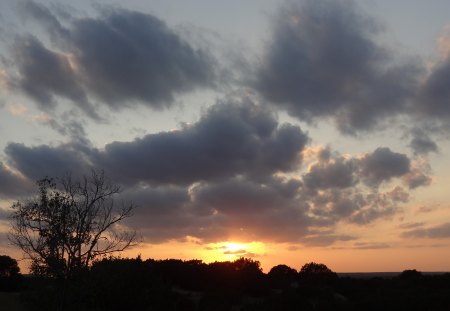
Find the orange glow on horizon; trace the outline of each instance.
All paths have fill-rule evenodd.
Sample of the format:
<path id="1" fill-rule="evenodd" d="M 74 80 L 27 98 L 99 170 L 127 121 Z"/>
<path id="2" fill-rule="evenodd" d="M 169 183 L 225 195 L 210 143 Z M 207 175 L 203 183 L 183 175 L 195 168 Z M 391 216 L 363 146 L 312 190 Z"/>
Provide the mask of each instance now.
<path id="1" fill-rule="evenodd" d="M 202 259 L 206 262 L 223 261 L 232 261 L 241 257 L 258 257 L 264 255 L 266 248 L 264 243 L 260 242 L 255 242 L 243 243 L 232 241 L 225 241 L 227 242 L 210 243 L 202 250 L 201 255 Z"/>

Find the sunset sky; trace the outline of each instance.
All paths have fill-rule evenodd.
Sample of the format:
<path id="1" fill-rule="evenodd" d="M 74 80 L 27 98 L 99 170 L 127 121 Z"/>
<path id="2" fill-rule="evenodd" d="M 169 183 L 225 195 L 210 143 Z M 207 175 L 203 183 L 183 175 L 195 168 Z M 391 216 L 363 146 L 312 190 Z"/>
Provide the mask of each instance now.
<path id="1" fill-rule="evenodd" d="M 5 0 L 0 2 L 0 252 L 21 259 L 21 253 L 7 242 L 8 216 L 12 203 L 35 193 L 35 181 L 46 176 L 58 177 L 69 171 L 76 176 L 88 173 L 91 168 L 101 169 L 122 188 L 121 199 L 136 203 L 135 215 L 123 224 L 138 231 L 142 242 L 123 256 L 216 260 L 233 260 L 242 256 L 260 260 L 265 271 L 282 262 L 296 269 L 311 261 L 324 263 L 334 271 L 400 271 L 413 268 L 423 271 L 450 271 L 450 1 L 446 0 L 363 0 L 359 1 L 331 0 L 290 1 L 272 0 L 229 0 L 27 1 Z"/>

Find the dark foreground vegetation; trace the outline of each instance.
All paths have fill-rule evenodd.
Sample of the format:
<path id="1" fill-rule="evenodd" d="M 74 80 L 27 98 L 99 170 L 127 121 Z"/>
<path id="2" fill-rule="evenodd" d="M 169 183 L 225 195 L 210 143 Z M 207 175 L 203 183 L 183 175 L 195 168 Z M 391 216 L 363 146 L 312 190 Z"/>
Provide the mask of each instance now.
<path id="1" fill-rule="evenodd" d="M 425 275 L 415 270 L 406 270 L 396 277 L 363 279 L 344 277 L 340 277 L 322 264 L 310 263 L 305 265 L 298 271 L 285 265 L 274 266 L 267 275 L 261 271 L 259 262 L 251 259 L 241 258 L 232 262 L 217 262 L 206 264 L 199 260 L 184 261 L 171 259 L 165 260 L 120 259 L 116 258 L 103 259 L 94 263 L 89 269 L 67 279 L 31 276 L 21 276 L 17 267 L 17 262 L 7 256 L 0 256 L 0 310 L 7 310 L 450 310 L 450 274 Z"/>

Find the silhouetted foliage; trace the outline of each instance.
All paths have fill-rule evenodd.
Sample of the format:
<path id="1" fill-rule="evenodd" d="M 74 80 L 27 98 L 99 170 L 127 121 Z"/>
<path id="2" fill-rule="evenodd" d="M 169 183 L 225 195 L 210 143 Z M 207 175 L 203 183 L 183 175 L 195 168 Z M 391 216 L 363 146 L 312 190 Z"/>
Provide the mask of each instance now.
<path id="1" fill-rule="evenodd" d="M 299 272 L 300 275 L 304 275 L 321 274 L 336 274 L 331 270 L 324 264 L 312 262 L 311 262 L 302 266 Z"/>
<path id="2" fill-rule="evenodd" d="M 407 272 L 391 278 L 378 277 L 365 279 L 361 278 L 339 277 L 323 264 L 311 263 L 304 266 L 303 272 L 297 274 L 295 270 L 285 265 L 274 266 L 267 275 L 261 271 L 259 262 L 248 258 L 241 258 L 234 261 L 204 263 L 198 259 L 185 261 L 176 259 L 158 260 L 149 259 L 144 261 L 139 257 L 132 259 L 123 259 L 110 257 L 94 262 L 87 273 L 82 275 L 67 287 L 70 294 L 65 310 L 85 310 L 89 311 L 116 310 L 279 310 L 417 310 L 450 310 L 450 274 L 434 275 L 422 275 L 418 278 L 403 277 L 412 274 L 418 276 L 416 272 Z M 55 310 L 55 299 L 52 295 L 52 288 L 58 285 L 55 279 L 39 279 L 35 278 L 26 280 L 33 284 L 31 289 L 22 296 L 28 299 L 29 310 Z M 277 276 L 286 280 L 295 279 L 288 287 L 267 287 Z"/>
<path id="3" fill-rule="evenodd" d="M 0 255 L 0 277 L 3 278 L 9 278 L 18 276 L 20 273 L 20 269 L 16 260 L 6 255 Z"/>
<path id="4" fill-rule="evenodd" d="M 297 271 L 294 269 L 286 265 L 282 264 L 275 266 L 269 271 L 268 276 L 269 281 L 271 286 L 274 288 L 283 289 L 291 286 L 293 282 L 297 281 Z"/>
<path id="5" fill-rule="evenodd" d="M 334 283 L 338 279 L 338 275 L 326 266 L 326 265 L 319 263 L 311 262 L 303 265 L 299 272 L 299 281 L 301 285 L 307 284 L 309 286 L 317 286 L 330 285 Z"/>
<path id="6" fill-rule="evenodd" d="M 404 270 L 398 277 L 399 279 L 408 280 L 420 279 L 422 277 L 422 273 L 416 270 L 416 269 L 413 269 L 409 270 Z"/>
<path id="7" fill-rule="evenodd" d="M 0 291 L 13 291 L 18 289 L 19 283 L 21 278 L 20 269 L 16 260 L 6 255 L 0 255 Z"/>

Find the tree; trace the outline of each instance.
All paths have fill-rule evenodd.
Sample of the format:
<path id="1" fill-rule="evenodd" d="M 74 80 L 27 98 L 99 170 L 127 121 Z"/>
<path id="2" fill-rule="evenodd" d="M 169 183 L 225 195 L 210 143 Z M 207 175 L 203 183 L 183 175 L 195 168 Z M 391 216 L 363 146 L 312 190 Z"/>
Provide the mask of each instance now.
<path id="1" fill-rule="evenodd" d="M 292 282 L 296 280 L 297 276 L 297 271 L 294 269 L 286 265 L 282 264 L 275 266 L 270 270 L 268 274 L 268 278 L 272 286 L 276 288 L 286 288 L 290 286 Z"/>
<path id="2" fill-rule="evenodd" d="M 302 266 L 301 271 L 300 269 L 299 274 L 332 274 L 335 273 L 324 264 L 312 262 L 311 262 Z"/>
<path id="3" fill-rule="evenodd" d="M 422 276 L 423 276 L 421 272 L 416 270 L 417 269 L 408 269 L 410 270 L 405 270 L 401 273 L 398 276 L 399 279 L 406 280 L 416 280 L 422 278 Z"/>
<path id="4" fill-rule="evenodd" d="M 134 208 L 133 204 L 117 206 L 114 201 L 114 196 L 120 192 L 120 187 L 114 184 L 105 176 L 103 171 L 99 172 L 92 170 L 91 176 L 83 176 L 80 181 L 74 181 L 69 173 L 57 182 L 50 178 L 45 178 L 38 181 L 39 195 L 34 198 L 23 203 L 19 202 L 14 203 L 12 207 L 14 211 L 11 218 L 12 229 L 10 235 L 11 242 L 20 248 L 32 260 L 31 271 L 36 274 L 62 278 L 66 278 L 90 266 L 94 259 L 116 252 L 121 251 L 135 244 L 136 233 L 120 229 L 119 222 L 131 216 Z"/>
<path id="5" fill-rule="evenodd" d="M 312 282 L 319 282 L 317 283 L 335 281 L 338 277 L 337 273 L 334 272 L 325 265 L 320 263 L 311 262 L 302 266 L 299 272 L 300 279 L 308 282 L 314 281 Z"/>
<path id="6" fill-rule="evenodd" d="M 16 260 L 6 255 L 0 255 L 0 291 L 8 291 L 17 290 L 21 276 L 19 267 Z"/>
<path id="7" fill-rule="evenodd" d="M 9 278 L 14 277 L 20 274 L 20 268 L 19 268 L 16 260 L 6 255 L 0 255 L 0 278 Z"/>

